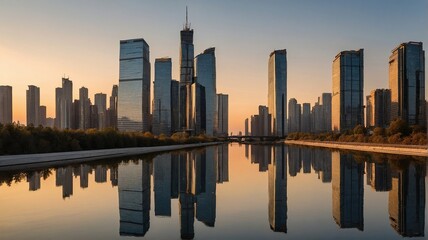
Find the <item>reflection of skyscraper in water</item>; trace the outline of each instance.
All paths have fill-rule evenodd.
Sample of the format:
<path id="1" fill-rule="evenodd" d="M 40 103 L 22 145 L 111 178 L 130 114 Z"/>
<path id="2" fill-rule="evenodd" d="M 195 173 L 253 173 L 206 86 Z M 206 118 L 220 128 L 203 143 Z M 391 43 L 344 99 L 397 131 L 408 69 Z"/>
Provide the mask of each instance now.
<path id="1" fill-rule="evenodd" d="M 200 186 L 201 192 L 197 195 L 196 208 L 196 218 L 208 226 L 213 227 L 215 223 L 216 213 L 216 162 L 215 155 L 216 147 L 206 147 L 206 153 L 200 155 L 205 156 L 200 159 L 205 163 L 201 164 L 200 173 Z"/>
<path id="2" fill-rule="evenodd" d="M 276 232 L 287 232 L 287 182 L 286 147 L 283 145 L 277 145 L 273 147 L 273 161 L 269 166 L 268 173 L 269 183 L 268 187 L 269 195 L 269 222 L 272 230 Z"/>
<path id="3" fill-rule="evenodd" d="M 192 187 L 193 171 L 192 172 L 193 164 L 192 158 L 190 152 L 186 153 L 179 154 L 179 181 L 180 179 L 179 188 L 179 198 L 180 220 L 180 231 L 182 239 L 192 239 L 194 236 L 194 197 L 191 191 Z"/>
<path id="4" fill-rule="evenodd" d="M 171 216 L 171 154 L 164 154 L 158 156 L 154 158 L 153 162 L 154 174 L 153 173 L 154 181 L 154 190 L 155 212 L 155 216 Z"/>
<path id="5" fill-rule="evenodd" d="M 251 148 L 251 163 L 254 163 L 259 164 L 259 172 L 264 172 L 268 170 L 268 165 L 270 164 L 271 160 L 271 147 L 267 145 L 252 145 Z"/>
<path id="6" fill-rule="evenodd" d="M 40 189 L 41 183 L 40 177 L 41 177 L 39 172 L 35 171 L 27 175 L 27 182 L 29 182 L 29 190 L 31 191 L 35 191 L 39 189 Z"/>
<path id="7" fill-rule="evenodd" d="M 179 190 L 179 154 L 172 153 L 171 156 L 171 198 L 176 199 L 178 198 Z"/>
<path id="8" fill-rule="evenodd" d="M 150 209 L 150 163 L 146 160 L 142 160 L 136 165 L 132 163 L 119 165 L 118 172 L 119 211 L 120 215 L 120 235 L 135 236 L 144 236 L 150 226 L 150 217 L 149 213 Z"/>
<path id="9" fill-rule="evenodd" d="M 364 163 L 358 163 L 351 154 L 343 154 L 337 151 L 332 153 L 333 171 L 332 179 L 333 203 L 333 217 L 340 228 L 357 228 L 362 231 L 364 229 L 363 208 L 364 192 L 363 185 Z"/>
<path id="10" fill-rule="evenodd" d="M 396 165 L 400 164 L 402 166 L 393 166 L 392 177 L 392 189 L 389 193 L 389 217 L 391 226 L 401 235 L 405 237 L 409 237 L 424 236 L 425 214 L 425 177 L 426 173 L 425 164 L 419 164 L 411 160 L 400 159 L 401 162 L 393 164 Z"/>
<path id="11" fill-rule="evenodd" d="M 301 148 L 301 157 L 303 165 L 303 173 L 311 173 L 311 149 L 309 148 Z"/>
<path id="12" fill-rule="evenodd" d="M 97 165 L 95 171 L 95 182 L 99 183 L 103 183 L 107 181 L 107 168 L 105 166 L 99 165 Z"/>
<path id="13" fill-rule="evenodd" d="M 299 173 L 301 168 L 301 167 L 300 148 L 293 146 L 289 146 L 288 149 L 289 158 L 288 159 L 289 169 L 289 173 L 291 177 L 297 176 L 297 173 Z"/>
<path id="14" fill-rule="evenodd" d="M 376 191 L 390 191 L 392 187 L 392 180 L 391 169 L 390 165 L 387 161 L 386 159 L 375 159 L 375 162 L 367 162 L 366 165 L 366 169 L 367 185 L 369 185 Z"/>
<path id="15" fill-rule="evenodd" d="M 330 150 L 316 149 L 311 149 L 311 156 L 313 168 L 316 173 L 318 173 L 318 177 L 320 178 L 323 183 L 327 183 L 331 182 L 332 174 L 332 157 L 331 152 Z"/>
<path id="16" fill-rule="evenodd" d="M 70 197 L 73 193 L 73 168 L 69 166 L 69 167 L 64 168 L 60 168 L 56 169 L 56 186 L 62 186 L 62 190 L 63 198 L 65 198 Z"/>
<path id="17" fill-rule="evenodd" d="M 228 173 L 229 175 L 228 168 L 228 161 L 229 145 L 227 144 L 223 144 L 218 146 L 218 152 L 217 171 L 217 183 L 229 182 L 229 178 Z"/>
<path id="18" fill-rule="evenodd" d="M 113 166 L 109 168 L 110 172 L 110 180 L 111 184 L 113 187 L 118 185 L 118 168 L 117 166 Z"/>
<path id="19" fill-rule="evenodd" d="M 89 165 L 83 164 L 80 167 L 80 187 L 83 188 L 87 188 L 88 186 L 89 172 L 91 172 L 91 169 Z"/>
<path id="20" fill-rule="evenodd" d="M 245 144 L 245 156 L 247 160 L 249 157 L 249 144 Z"/>

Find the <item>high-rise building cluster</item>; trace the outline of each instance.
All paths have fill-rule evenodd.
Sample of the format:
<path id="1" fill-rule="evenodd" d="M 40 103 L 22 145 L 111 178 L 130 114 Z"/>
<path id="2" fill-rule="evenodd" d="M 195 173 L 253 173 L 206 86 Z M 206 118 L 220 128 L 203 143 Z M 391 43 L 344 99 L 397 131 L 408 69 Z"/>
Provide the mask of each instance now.
<path id="1" fill-rule="evenodd" d="M 343 51 L 336 55 L 333 61 L 332 86 L 332 93 L 323 93 L 313 107 L 308 103 L 299 104 L 295 98 L 287 99 L 287 67 L 286 50 L 280 50 L 272 52 L 269 59 L 268 100 L 268 115 L 259 109 L 259 114 L 245 119 L 245 136 L 284 136 L 288 133 L 299 132 L 313 133 L 330 132 L 341 132 L 352 129 L 365 123 L 366 127 L 388 127 L 391 121 L 399 118 L 404 120 L 410 125 L 427 126 L 425 91 L 425 53 L 422 42 L 408 42 L 401 44 L 393 50 L 389 60 L 389 89 L 374 89 L 366 98 L 366 105 L 364 105 L 364 49 Z M 286 103 L 288 99 L 288 117 Z"/>
<path id="2" fill-rule="evenodd" d="M 180 81 L 172 80 L 172 58 L 156 58 L 154 69 L 154 93 L 152 105 L 152 111 L 150 115 L 150 74 L 149 45 L 142 39 L 121 40 L 120 45 L 120 68 L 118 112 L 118 130 L 123 131 L 151 131 L 156 135 L 164 134 L 170 135 L 176 132 L 186 132 L 192 135 L 204 134 L 222 136 L 228 135 L 228 95 L 216 93 L 216 65 L 215 48 L 209 48 L 194 58 L 193 32 L 187 20 L 187 11 L 186 13 L 186 22 L 180 34 L 181 39 L 180 56 Z"/>

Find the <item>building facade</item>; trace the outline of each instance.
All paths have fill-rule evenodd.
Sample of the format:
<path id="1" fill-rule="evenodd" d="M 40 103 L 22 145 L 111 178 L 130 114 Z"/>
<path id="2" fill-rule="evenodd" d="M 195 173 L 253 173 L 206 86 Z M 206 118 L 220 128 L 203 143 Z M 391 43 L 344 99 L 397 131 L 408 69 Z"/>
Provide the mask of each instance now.
<path id="1" fill-rule="evenodd" d="M 228 134 L 228 116 L 229 110 L 228 105 L 228 95 L 226 94 L 217 94 L 217 109 L 218 117 L 217 115 L 218 122 L 218 126 L 216 127 L 217 131 L 217 135 L 222 136 L 227 136 Z"/>
<path id="2" fill-rule="evenodd" d="M 95 103 L 96 107 L 97 105 L 98 115 L 98 122 L 99 120 L 98 127 L 99 129 L 103 129 L 106 128 L 106 113 L 107 95 L 102 93 L 98 93 L 94 95 Z"/>
<path id="3" fill-rule="evenodd" d="M 303 132 L 307 133 L 311 132 L 311 108 L 310 103 L 303 103 L 301 119 L 301 127 L 300 131 Z"/>
<path id="4" fill-rule="evenodd" d="M 80 106 L 79 107 L 80 115 L 79 124 L 79 128 L 83 130 L 88 129 L 90 124 L 90 101 L 88 95 L 88 89 L 84 87 L 81 87 L 79 90 L 79 102 Z"/>
<path id="5" fill-rule="evenodd" d="M 28 88 L 29 88 L 26 92 L 26 97 L 27 109 L 26 114 L 27 112 L 27 127 L 31 124 L 37 127 L 40 123 L 39 123 L 40 95 L 40 88 L 36 86 L 32 85 L 29 85 Z"/>
<path id="6" fill-rule="evenodd" d="M 269 112 L 272 116 L 272 132 L 274 136 L 285 136 L 287 133 L 287 105 L 287 54 L 285 49 L 283 50 L 277 50 L 271 53 L 269 58 L 268 73 L 268 104 Z"/>
<path id="7" fill-rule="evenodd" d="M 8 124 L 12 123 L 12 87 L 10 86 L 0 86 L 0 124 Z"/>
<path id="8" fill-rule="evenodd" d="M 332 130 L 336 132 L 353 129 L 356 125 L 364 125 L 364 109 L 363 100 L 364 78 L 364 58 L 363 49 L 356 51 L 343 51 L 336 56 L 333 62 L 333 74 L 332 115 Z"/>
<path id="9" fill-rule="evenodd" d="M 366 97 L 366 123 L 367 127 L 380 127 L 384 128 L 388 127 L 390 122 L 391 106 L 391 91 L 388 89 L 375 89 L 377 90 L 372 90 L 370 95 Z"/>
<path id="10" fill-rule="evenodd" d="M 123 131 L 149 131 L 150 127 L 150 58 L 149 46 L 143 38 L 120 41 L 120 65 L 118 99 L 118 130 Z"/>
<path id="11" fill-rule="evenodd" d="M 61 116 L 60 114 L 61 122 L 61 129 L 67 129 L 71 128 L 72 114 L 73 91 L 73 86 L 72 81 L 67 78 L 62 78 L 62 93 L 60 101 L 60 105 L 61 111 L 60 109 Z"/>
<path id="12" fill-rule="evenodd" d="M 213 136 L 215 131 L 216 119 L 216 108 L 217 110 L 216 103 L 216 67 L 215 48 L 210 48 L 195 57 L 195 67 L 196 79 L 197 83 L 201 84 L 205 88 L 206 110 L 206 128 L 205 133 L 208 135 Z"/>
<path id="13" fill-rule="evenodd" d="M 299 132 L 300 132 L 300 121 L 301 111 L 298 104 L 296 99 L 295 98 L 291 98 L 288 103 L 288 133 Z"/>
<path id="14" fill-rule="evenodd" d="M 391 119 L 401 118 L 411 125 L 426 125 L 425 104 L 425 53 L 422 42 L 409 42 L 407 43 L 403 43 L 394 49 L 389 59 L 389 87 L 391 90 Z"/>
<path id="15" fill-rule="evenodd" d="M 153 134 L 157 135 L 162 134 L 171 135 L 171 115 L 172 111 L 171 106 L 171 92 L 172 70 L 172 65 L 171 58 L 159 58 L 155 60 L 155 73 L 154 88 L 153 111 Z"/>

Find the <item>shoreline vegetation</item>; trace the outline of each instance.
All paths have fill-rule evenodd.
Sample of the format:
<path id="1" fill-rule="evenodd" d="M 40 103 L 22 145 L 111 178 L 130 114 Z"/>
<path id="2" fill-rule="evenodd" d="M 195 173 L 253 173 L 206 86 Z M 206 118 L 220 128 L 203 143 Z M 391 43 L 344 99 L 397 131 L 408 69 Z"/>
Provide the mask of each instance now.
<path id="1" fill-rule="evenodd" d="M 361 125 L 357 125 L 354 129 L 341 133 L 335 133 L 333 132 L 316 134 L 299 132 L 295 133 L 291 133 L 287 136 L 286 140 L 330 142 L 343 143 L 371 143 L 389 145 L 387 144 L 396 145 L 427 145 L 427 137 L 426 128 L 419 126 L 408 126 L 406 122 L 400 119 L 392 121 L 388 128 L 377 127 L 373 129 L 368 129 Z"/>
<path id="2" fill-rule="evenodd" d="M 105 149 L 118 148 L 141 147 L 163 146 L 182 144 L 203 143 L 219 141 L 219 139 L 204 135 L 194 136 L 190 136 L 186 133 L 175 133 L 170 136 L 163 135 L 155 136 L 149 132 L 142 133 L 136 132 L 122 132 L 112 129 L 98 130 L 94 129 L 82 130 L 60 130 L 55 128 L 45 127 L 24 126 L 15 124 L 0 125 L 0 155 L 9 155 L 26 154 L 45 153 Z"/>

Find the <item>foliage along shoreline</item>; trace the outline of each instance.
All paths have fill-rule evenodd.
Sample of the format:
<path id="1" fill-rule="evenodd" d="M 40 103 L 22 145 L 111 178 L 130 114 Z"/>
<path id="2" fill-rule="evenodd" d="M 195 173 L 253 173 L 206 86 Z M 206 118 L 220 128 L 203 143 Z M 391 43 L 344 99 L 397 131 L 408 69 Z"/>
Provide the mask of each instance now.
<path id="1" fill-rule="evenodd" d="M 406 122 L 400 119 L 392 121 L 388 128 L 377 127 L 373 129 L 368 129 L 361 125 L 357 125 L 354 129 L 339 133 L 330 132 L 317 134 L 296 132 L 297 133 L 291 133 L 287 136 L 287 140 L 307 140 L 318 141 L 341 142 L 373 143 L 382 144 L 420 145 L 427 145 L 427 134 L 426 129 L 420 126 L 408 126 Z"/>
<path id="2" fill-rule="evenodd" d="M 146 147 L 185 144 L 213 142 L 219 139 L 203 135 L 195 136 L 190 136 L 185 133 L 175 133 L 171 136 L 161 135 L 155 136 L 149 132 L 144 133 L 138 132 L 122 132 L 112 129 L 98 130 L 94 129 L 82 130 L 60 130 L 55 128 L 45 127 L 24 126 L 16 124 L 10 124 L 4 125 L 0 124 L 0 155 L 10 155 L 25 154 L 44 153 L 72 151 L 105 149 L 135 147 Z"/>

